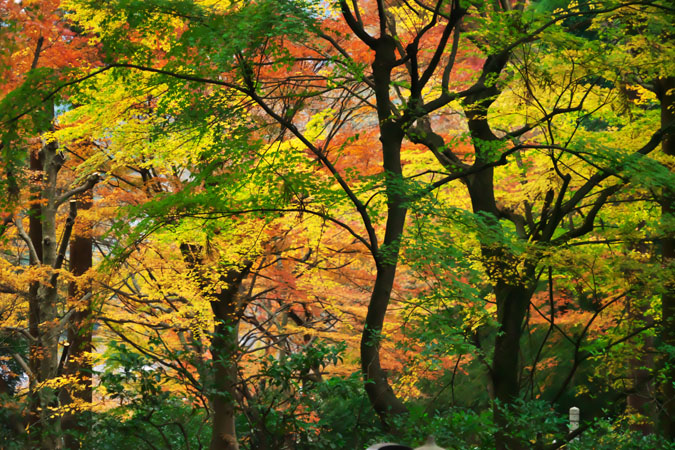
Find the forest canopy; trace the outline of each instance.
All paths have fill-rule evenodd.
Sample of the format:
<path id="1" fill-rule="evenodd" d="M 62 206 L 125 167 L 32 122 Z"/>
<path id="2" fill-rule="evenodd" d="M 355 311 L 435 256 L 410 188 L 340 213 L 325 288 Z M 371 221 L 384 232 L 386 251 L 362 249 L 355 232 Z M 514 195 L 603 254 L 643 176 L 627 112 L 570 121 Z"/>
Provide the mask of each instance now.
<path id="1" fill-rule="evenodd" d="M 675 8 L 664 0 L 0 0 L 0 395 L 0 447 L 10 449 L 204 448 L 229 450 L 363 449 L 379 441 L 422 446 L 428 436 L 451 449 L 675 449 L 675 279 L 673 202 L 675 198 Z M 568 421 L 571 407 L 580 409 L 580 423 Z"/>

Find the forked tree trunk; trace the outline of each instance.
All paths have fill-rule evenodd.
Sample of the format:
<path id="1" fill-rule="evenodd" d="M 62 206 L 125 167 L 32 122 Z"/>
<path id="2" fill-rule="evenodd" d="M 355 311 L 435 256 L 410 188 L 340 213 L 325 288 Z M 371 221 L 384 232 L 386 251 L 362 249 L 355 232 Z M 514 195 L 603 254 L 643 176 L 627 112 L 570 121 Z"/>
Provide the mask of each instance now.
<path id="1" fill-rule="evenodd" d="M 525 448 L 519 440 L 510 437 L 506 431 L 507 422 L 504 412 L 518 398 L 520 390 L 519 376 L 520 372 L 520 342 L 523 324 L 533 291 L 528 285 L 532 283 L 535 271 L 529 267 L 520 275 L 516 268 L 520 262 L 510 251 L 499 244 L 499 236 L 479 236 L 482 255 L 487 274 L 493 286 L 497 307 L 498 334 L 495 339 L 493 359 L 490 375 L 495 401 L 493 408 L 493 416 L 498 429 L 495 438 L 496 450 L 519 450 Z M 466 178 L 466 182 L 474 214 L 480 214 L 493 227 L 496 233 L 501 233 L 501 227 L 499 223 L 499 212 L 494 195 L 494 169 L 488 168 Z M 487 111 L 493 99 L 484 99 L 478 98 L 467 111 L 468 125 L 472 138 L 475 143 L 497 141 L 496 136 L 492 132 L 487 121 Z M 484 155 L 480 144 L 476 144 L 476 163 L 488 163 L 490 155 Z"/>

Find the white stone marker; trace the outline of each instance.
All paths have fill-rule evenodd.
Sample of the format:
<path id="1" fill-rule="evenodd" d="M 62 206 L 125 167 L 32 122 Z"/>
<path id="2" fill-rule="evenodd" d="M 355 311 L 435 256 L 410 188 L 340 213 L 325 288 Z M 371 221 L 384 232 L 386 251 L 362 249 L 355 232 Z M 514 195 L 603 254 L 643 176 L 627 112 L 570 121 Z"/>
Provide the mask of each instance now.
<path id="1" fill-rule="evenodd" d="M 571 407 L 569 410 L 569 422 L 570 420 L 569 429 L 571 433 L 579 428 L 580 418 L 580 409 L 577 407 Z M 575 437 L 574 440 L 578 440 L 578 437 Z"/>

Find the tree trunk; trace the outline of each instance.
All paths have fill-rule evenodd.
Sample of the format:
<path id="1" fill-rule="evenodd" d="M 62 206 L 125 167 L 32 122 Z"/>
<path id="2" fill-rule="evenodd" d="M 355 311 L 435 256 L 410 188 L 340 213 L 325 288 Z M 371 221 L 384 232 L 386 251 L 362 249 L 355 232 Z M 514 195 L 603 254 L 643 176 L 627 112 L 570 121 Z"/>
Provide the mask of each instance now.
<path id="1" fill-rule="evenodd" d="M 232 320 L 232 316 L 222 317 L 216 314 L 217 325 L 215 329 L 211 344 L 211 351 L 214 368 L 212 392 L 210 396 L 210 400 L 213 411 L 212 432 L 209 450 L 239 450 L 238 446 L 235 421 L 236 417 L 236 386 L 238 377 L 237 370 L 238 336 L 238 320 Z M 214 307 L 214 312 L 218 309 L 228 309 Z"/>
<path id="2" fill-rule="evenodd" d="M 382 140 L 384 148 L 399 147 L 388 155 L 385 150 L 385 168 L 388 179 L 387 186 L 388 209 L 384 241 L 376 255 L 376 278 L 368 307 L 360 346 L 362 371 L 364 375 L 366 393 L 375 411 L 383 418 L 391 414 L 400 414 L 408 411 L 389 385 L 386 372 L 381 366 L 380 353 L 381 334 L 396 274 L 400 242 L 403 232 L 407 210 L 403 205 L 404 201 L 401 191 L 400 147 L 402 136 L 392 132 L 393 136 L 387 135 L 386 127 L 382 127 Z"/>
<path id="3" fill-rule="evenodd" d="M 662 428 L 666 436 L 671 440 L 675 440 L 675 360 L 671 359 L 666 362 L 667 371 L 663 388 Z M 675 349 L 675 282 L 671 280 L 666 282 L 665 288 L 662 298 L 662 320 L 661 337 L 666 348 Z M 656 80 L 657 95 L 661 103 L 661 124 L 662 128 L 675 125 L 675 76 Z M 675 256 L 675 240 L 672 233 L 662 239 L 662 264 L 667 271 L 672 273 Z M 675 194 L 671 189 L 665 188 L 661 198 L 662 216 L 665 223 L 671 221 L 675 212 L 674 203 Z M 675 132 L 671 129 L 664 137 L 662 144 L 663 152 L 670 157 L 675 156 Z"/>
<path id="4" fill-rule="evenodd" d="M 28 234 L 37 258 L 37 260 L 31 251 L 30 258 L 30 265 L 40 265 L 42 261 L 42 225 L 41 221 L 42 211 L 40 202 L 41 186 L 43 180 L 42 169 L 42 151 L 35 150 L 30 152 L 30 168 L 31 172 L 30 187 L 29 227 Z M 39 337 L 40 307 L 37 294 L 39 286 L 39 282 L 32 282 L 29 288 L 29 309 L 28 326 L 30 334 L 35 337 Z M 29 393 L 28 400 L 29 404 L 28 425 L 28 430 L 37 430 L 40 422 L 39 409 L 40 405 L 37 393 L 39 381 L 33 376 L 29 376 Z M 34 376 L 36 374 L 34 370 L 38 367 L 41 354 L 39 340 L 30 342 L 29 357 L 29 365 Z M 30 433 L 31 441 L 40 433 Z"/>
<path id="5" fill-rule="evenodd" d="M 396 396 L 388 382 L 386 372 L 381 366 L 379 348 L 380 350 L 381 333 L 395 275 L 396 266 L 389 264 L 378 267 L 377 274 L 367 313 L 360 346 L 362 371 L 364 375 L 365 388 L 371 404 L 376 412 L 385 420 L 388 415 L 403 413 L 407 411 L 400 399 Z"/>
<path id="6" fill-rule="evenodd" d="M 61 329 L 59 322 L 57 306 L 58 293 L 56 283 L 56 275 L 52 275 L 50 283 L 40 283 L 36 289 L 32 286 L 29 307 L 29 329 L 36 333 L 37 341 L 31 350 L 30 365 L 35 378 L 31 387 L 31 434 L 40 440 L 40 446 L 46 449 L 58 447 L 58 420 L 52 417 L 50 407 L 56 406 L 57 398 L 55 389 L 39 386 L 44 382 L 57 376 L 58 358 L 58 340 Z M 58 153 L 58 144 L 53 141 L 43 145 L 41 158 L 43 179 L 40 191 L 41 214 L 31 223 L 31 235 L 34 245 L 39 234 L 32 226 L 40 225 L 41 240 L 35 248 L 42 265 L 54 269 L 57 262 L 57 248 L 56 217 L 58 206 L 56 202 L 56 185 L 57 175 L 63 161 Z"/>
<path id="7" fill-rule="evenodd" d="M 387 375 L 380 362 L 380 348 L 381 334 L 393 286 L 398 260 L 400 242 L 403 232 L 407 210 L 404 205 L 405 201 L 400 154 L 404 133 L 400 124 L 392 119 L 389 95 L 389 88 L 391 81 L 391 73 L 395 60 L 395 42 L 389 35 L 378 40 L 375 59 L 372 65 L 383 155 L 383 166 L 385 173 L 387 208 L 387 217 L 384 240 L 380 248 L 374 250 L 376 263 L 376 278 L 369 303 L 360 346 L 362 371 L 364 377 L 365 389 L 371 404 L 380 417 L 384 419 L 389 415 L 405 413 L 407 409 L 393 391 L 387 379 Z"/>
<path id="8" fill-rule="evenodd" d="M 211 343 L 211 351 L 214 368 L 213 384 L 211 388 L 210 400 L 213 411 L 212 434 L 210 445 L 210 450 L 239 450 L 238 446 L 235 421 L 236 417 L 236 388 L 238 381 L 237 359 L 238 355 L 238 333 L 239 321 L 247 302 L 240 299 L 239 293 L 242 283 L 249 273 L 252 265 L 249 261 L 244 267 L 237 269 L 230 269 L 223 278 L 227 288 L 215 295 L 215 299 L 211 301 L 211 306 L 214 313 L 216 324 Z"/>
<path id="9" fill-rule="evenodd" d="M 49 352 L 45 351 L 41 337 L 43 320 L 42 303 L 39 294 L 41 284 L 37 281 L 30 284 L 29 289 L 29 301 L 28 326 L 30 334 L 36 339 L 30 343 L 28 364 L 30 369 L 29 378 L 28 407 L 28 436 L 30 445 L 39 445 L 43 435 L 48 434 L 44 432 L 45 424 L 42 419 L 42 400 L 40 390 L 40 383 L 44 381 L 43 375 L 40 370 L 43 365 L 43 359 L 47 358 Z M 45 173 L 44 156 L 48 147 L 56 147 L 56 142 L 45 144 L 41 150 L 34 150 L 29 152 L 29 167 L 31 171 L 29 194 L 30 202 L 29 213 L 29 238 L 34 251 L 30 255 L 30 266 L 43 264 L 43 213 L 42 204 Z M 44 40 L 41 36 L 37 41 L 31 69 L 36 69 Z"/>
<path id="10" fill-rule="evenodd" d="M 520 340 L 524 321 L 533 291 L 527 286 L 534 278 L 534 269 L 529 266 L 521 276 L 516 269 L 520 261 L 507 249 L 502 247 L 499 241 L 499 236 L 478 236 L 481 243 L 481 251 L 487 274 L 492 283 L 497 305 L 498 334 L 495 339 L 493 360 L 490 375 L 495 398 L 493 414 L 498 430 L 495 436 L 496 450 L 517 450 L 527 448 L 519 441 L 509 437 L 506 431 L 507 423 L 504 412 L 518 397 L 520 389 L 519 377 L 520 371 Z M 494 169 L 488 168 L 465 179 L 470 196 L 473 212 L 482 214 L 482 218 L 500 234 L 499 213 L 494 194 Z M 489 127 L 487 120 L 487 111 L 492 100 L 480 100 L 473 105 L 473 109 L 467 108 L 468 125 L 476 150 L 476 164 L 489 162 L 490 156 L 485 154 L 479 143 L 498 140 Z"/>
<path id="11" fill-rule="evenodd" d="M 631 423 L 631 429 L 640 432 L 645 435 L 654 434 L 654 424 L 657 418 L 656 406 L 654 402 L 653 389 L 655 383 L 653 376 L 654 360 L 653 355 L 654 341 L 651 337 L 647 337 L 635 357 L 630 359 L 630 372 L 632 380 L 632 387 L 631 391 L 626 398 L 626 409 L 629 414 L 639 414 L 641 417 L 641 421 L 637 423 Z M 643 311 L 636 313 L 630 312 L 637 320 L 653 322 L 652 317 L 645 317 Z"/>
<path id="12" fill-rule="evenodd" d="M 91 294 L 91 286 L 86 282 L 71 282 L 68 295 L 76 308 L 68 324 L 68 338 L 69 346 L 64 351 L 68 351 L 67 359 L 63 369 L 63 374 L 69 376 L 77 376 L 80 380 L 76 386 L 71 386 L 70 391 L 63 389 L 60 398 L 62 406 L 67 406 L 77 399 L 86 404 L 91 404 L 93 399 L 92 384 L 92 375 L 93 369 L 90 358 L 85 355 L 92 351 L 93 325 L 91 299 L 81 300 Z M 93 240 L 91 236 L 89 223 L 81 221 L 70 243 L 70 271 L 74 276 L 79 277 L 86 273 L 93 266 Z M 86 419 L 86 414 L 81 411 L 74 411 L 68 410 L 62 418 L 62 429 L 65 433 L 65 447 L 71 449 L 80 449 L 78 436 L 85 436 L 89 429 Z M 92 194 L 88 191 L 77 203 L 80 210 L 89 210 L 92 205 Z"/>
<path id="13" fill-rule="evenodd" d="M 630 374 L 632 381 L 632 386 L 626 397 L 626 414 L 639 414 L 639 422 L 631 421 L 630 428 L 645 435 L 653 434 L 655 430 L 654 426 L 658 420 L 658 413 L 654 393 L 655 382 L 654 375 L 654 364 L 655 344 L 653 336 L 644 336 L 644 342 L 640 342 L 633 355 L 629 360 Z M 626 296 L 628 317 L 632 321 L 642 324 L 654 325 L 654 317 L 649 312 L 649 305 L 641 302 L 640 298 L 645 296 L 638 293 L 630 293 Z M 652 245 L 644 243 L 636 244 L 629 246 L 631 252 L 636 252 L 646 258 L 655 250 Z M 628 283 L 632 285 L 640 283 L 638 274 L 636 270 L 624 269 L 624 275 Z"/>
<path id="14" fill-rule="evenodd" d="M 506 430 L 508 424 L 504 416 L 503 408 L 507 408 L 518 398 L 520 390 L 520 384 L 519 380 L 520 366 L 519 356 L 520 352 L 520 341 L 523 324 L 532 293 L 527 287 L 518 284 L 512 285 L 500 280 L 495 284 L 495 291 L 499 328 L 495 343 L 491 377 L 496 401 L 493 407 L 493 413 L 496 424 L 499 428 L 495 438 L 496 450 L 514 450 L 527 448 L 522 442 L 509 436 Z"/>
<path id="15" fill-rule="evenodd" d="M 239 450 L 236 431 L 236 417 L 237 395 L 236 389 L 238 381 L 237 361 L 239 348 L 238 343 L 238 329 L 240 319 L 249 300 L 240 296 L 241 285 L 250 272 L 252 262 L 246 261 L 242 267 L 233 267 L 219 277 L 225 287 L 218 293 L 205 295 L 211 298 L 210 304 L 214 314 L 215 328 L 211 338 L 212 376 L 207 380 L 203 380 L 212 411 L 212 432 L 209 450 Z M 183 243 L 180 247 L 184 259 L 197 277 L 203 292 L 208 292 L 209 280 L 204 275 L 205 266 L 201 254 L 202 250 L 199 245 Z"/>

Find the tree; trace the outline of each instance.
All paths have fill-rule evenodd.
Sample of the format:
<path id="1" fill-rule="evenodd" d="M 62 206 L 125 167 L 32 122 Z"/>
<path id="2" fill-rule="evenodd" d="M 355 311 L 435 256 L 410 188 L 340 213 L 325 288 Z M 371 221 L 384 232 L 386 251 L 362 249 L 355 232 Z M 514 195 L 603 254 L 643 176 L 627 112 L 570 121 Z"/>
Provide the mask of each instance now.
<path id="1" fill-rule="evenodd" d="M 59 136 L 64 143 L 78 137 L 82 131 L 96 141 L 107 143 L 99 149 L 110 157 L 110 161 L 91 158 L 89 170 L 104 171 L 128 185 L 135 185 L 141 176 L 146 193 L 136 192 L 136 210 L 128 212 L 124 220 L 135 224 L 132 229 L 123 228 L 117 238 L 128 244 L 116 262 L 125 269 L 103 285 L 105 289 L 112 292 L 114 300 L 100 318 L 119 338 L 170 371 L 201 400 L 206 400 L 212 411 L 212 447 L 236 447 L 235 412 L 240 407 L 257 421 L 258 410 L 237 367 L 243 353 L 260 351 L 256 348 L 240 348 L 239 329 L 246 312 L 261 304 L 253 300 L 270 291 L 280 291 L 296 277 L 305 276 L 322 260 L 307 262 L 313 251 L 319 252 L 321 238 L 305 244 L 311 249 L 283 249 L 289 230 L 271 238 L 269 245 L 262 237 L 268 230 L 277 231 L 284 228 L 255 218 L 255 213 L 288 213 L 286 220 L 293 220 L 302 209 L 282 207 L 289 203 L 288 192 L 257 192 L 256 187 L 278 181 L 268 178 L 292 161 L 299 174 L 289 173 L 288 178 L 311 172 L 311 161 L 293 155 L 289 146 L 272 142 L 262 150 L 256 141 L 250 141 L 248 128 L 230 119 L 240 120 L 244 113 L 235 102 L 230 111 L 217 116 L 205 108 L 203 117 L 196 111 L 173 107 L 194 95 L 176 84 L 168 93 L 162 84 L 156 87 L 142 74 L 138 74 L 141 92 L 108 83 L 112 80 L 104 76 L 95 81 L 97 93 L 106 90 L 107 116 L 98 115 L 100 105 L 92 102 L 69 111 L 61 120 L 74 123 Z M 292 303 L 279 293 L 279 312 L 262 307 L 270 317 L 259 319 L 260 315 L 246 319 L 264 333 L 260 338 L 240 338 L 244 342 L 270 339 L 270 347 L 289 347 L 288 354 L 311 345 L 311 335 L 303 336 L 304 345 L 291 345 L 284 326 L 276 325 L 278 314 L 309 330 L 325 321 L 320 318 L 312 319 L 311 308 L 305 307 L 304 314 L 293 309 Z M 310 266 L 298 274 L 270 270 L 276 263 L 265 260 L 274 257 L 280 264 L 282 256 Z M 301 377 L 320 376 L 321 359 L 313 358 L 312 364 Z M 182 264 L 175 263 L 177 249 L 161 242 L 166 240 L 181 242 Z M 259 279 L 278 279 L 278 286 L 258 289 Z M 225 136 L 203 128 L 204 121 L 217 129 L 230 128 L 231 132 Z M 206 311 L 189 307 L 191 303 L 204 305 L 213 312 L 213 320 Z M 166 324 L 167 311 L 174 311 L 180 318 Z M 251 162 L 268 171 L 247 173 Z M 178 337 L 165 338 L 159 330 L 174 330 Z M 294 220 L 294 227 L 311 221 L 301 215 Z M 242 215 L 248 210 L 249 221 L 227 218 Z M 88 100 L 85 94 L 73 97 L 81 104 Z M 180 275 L 166 276 L 178 267 Z M 163 255 L 158 261 L 152 252 Z M 298 293 L 292 288 L 288 298 Z M 165 351 L 156 350 L 160 342 Z M 165 237 L 151 239 L 151 234 Z"/>
<path id="2" fill-rule="evenodd" d="M 362 337 L 362 366 L 371 402 L 382 415 L 405 410 L 391 390 L 379 360 L 379 338 L 395 276 L 397 257 L 409 203 L 420 195 L 406 188 L 400 158 L 404 137 L 429 148 L 450 175 L 429 185 L 426 190 L 437 188 L 455 179 L 463 179 L 468 189 L 474 213 L 481 217 L 490 233 L 504 234 L 499 217 L 512 222 L 525 242 L 531 239 L 547 246 L 561 244 L 592 231 L 599 209 L 622 187 L 601 185 L 614 171 L 603 166 L 569 196 L 570 187 L 580 183 L 557 166 L 575 152 L 573 144 L 559 145 L 561 131 L 557 130 L 558 116 L 588 114 L 587 102 L 599 106 L 600 91 L 590 79 L 593 60 L 583 77 L 562 83 L 558 95 L 543 102 L 529 73 L 537 70 L 528 59 L 508 65 L 532 49 L 545 53 L 552 48 L 546 41 L 570 37 L 569 52 L 597 44 L 565 32 L 577 18 L 590 18 L 621 9 L 621 4 L 608 4 L 598 8 L 574 7 L 555 12 L 553 19 L 518 5 L 468 5 L 439 3 L 392 8 L 381 2 L 364 5 L 362 12 L 341 1 L 339 6 L 346 28 L 362 42 L 353 48 L 372 57 L 372 73 L 362 74 L 361 57 L 349 57 L 350 46 L 344 47 L 341 38 L 320 30 L 316 35 L 322 45 L 312 44 L 305 36 L 286 33 L 282 26 L 277 38 L 296 39 L 315 52 L 310 60 L 325 61 L 327 52 L 336 52 L 331 63 L 348 71 L 344 73 L 372 90 L 382 146 L 383 183 L 387 212 L 381 247 L 370 212 L 328 155 L 328 145 L 314 143 L 297 124 L 298 110 L 325 88 L 345 89 L 353 79 L 339 85 L 336 74 L 327 80 L 317 71 L 299 65 L 308 58 L 291 58 L 268 40 L 269 51 L 261 54 L 255 26 L 220 53 L 226 63 L 215 72 L 230 70 L 228 79 L 218 79 L 207 72 L 185 73 L 187 59 L 157 67 L 145 62 L 129 62 L 121 52 L 112 67 L 125 67 L 239 92 L 296 137 L 325 166 L 361 218 L 366 236 L 357 236 L 371 250 L 378 272 Z M 517 355 L 522 326 L 535 285 L 542 250 L 532 249 L 533 253 L 512 252 L 498 237 L 482 236 L 481 250 L 495 294 L 500 332 L 496 339 L 491 371 L 495 397 L 504 404 L 514 400 L 519 392 Z M 559 176 L 558 185 L 548 190 L 538 210 L 528 205 L 522 216 L 498 205 L 494 190 L 494 167 L 509 163 L 509 156 L 527 149 L 549 152 L 549 165 Z M 492 130 L 488 115 L 499 94 L 517 78 L 505 70 L 519 71 L 529 103 L 539 109 L 537 117 L 518 128 L 499 133 Z M 433 131 L 432 113 L 461 98 L 469 135 L 475 150 L 473 163 L 464 162 L 448 148 L 443 136 Z M 476 80 L 458 80 L 459 91 L 449 91 L 462 34 L 468 38 L 465 48 L 482 53 L 482 68 Z M 260 3 L 248 9 L 234 10 L 219 17 L 238 18 L 245 11 L 257 26 L 265 22 L 271 3 Z M 264 69 L 276 60 L 306 73 L 306 82 L 291 76 L 282 81 Z M 198 11 L 187 24 L 196 39 L 216 38 L 200 25 L 219 16 L 209 16 Z M 566 228 L 563 219 L 581 209 L 588 211 L 582 223 Z M 653 151 L 662 133 L 658 133 L 635 156 Z M 285 15 L 303 20 L 303 10 L 292 5 Z M 535 131 L 540 126 L 549 126 L 543 142 Z M 420 19 L 403 20 L 404 11 L 410 11 Z M 220 24 L 220 31 L 233 29 L 241 33 L 241 28 Z M 490 27 L 508 25 L 502 33 L 490 31 Z M 438 83 L 440 90 L 424 91 L 431 83 Z M 590 207 L 582 204 L 591 195 L 596 198 Z M 397 21 L 406 25 L 405 32 L 397 32 Z M 367 31 L 371 26 L 379 32 L 376 38 Z M 156 14 L 154 7 L 147 7 L 143 13 Z M 420 50 L 422 45 L 432 49 L 429 55 Z M 568 93 L 584 89 L 576 98 Z M 401 97 L 395 102 L 391 95 L 395 93 Z M 517 142 L 506 147 L 507 140 Z M 564 100 L 569 106 L 558 107 Z"/>
<path id="3" fill-rule="evenodd" d="M 635 57 L 645 46 L 625 14 L 635 9 L 668 18 L 673 10 L 659 2 L 585 2 L 581 4 L 441 1 L 261 2 L 214 5 L 209 2 L 96 2 L 73 0 L 64 5 L 75 27 L 98 43 L 105 66 L 84 71 L 6 116 L 14 124 L 46 99 L 77 83 L 69 120 L 76 126 L 55 133 L 63 144 L 75 136 L 93 143 L 98 150 L 82 167 L 90 174 L 103 170 L 117 182 L 140 188 L 137 207 L 125 218 L 131 223 L 119 233 L 130 247 L 117 246 L 119 269 L 103 287 L 113 295 L 106 307 L 125 316 L 101 315 L 111 332 L 184 382 L 186 388 L 207 399 L 214 411 L 212 445 L 236 448 L 235 410 L 239 408 L 257 422 L 255 403 L 265 396 L 237 371 L 245 351 L 237 340 L 244 319 L 278 350 L 278 363 L 294 351 L 311 349 L 284 337 L 290 320 L 304 329 L 314 313 L 303 300 L 303 313 L 282 304 L 294 295 L 326 300 L 308 284 L 299 289 L 296 281 L 319 266 L 319 252 L 325 261 L 339 261 L 345 249 L 370 256 L 374 272 L 360 343 L 360 366 L 370 404 L 392 430 L 419 398 L 405 404 L 391 385 L 392 366 L 385 355 L 391 340 L 402 336 L 387 329 L 403 320 L 389 309 L 404 303 L 413 321 L 443 333 L 444 342 L 419 329 L 411 333 L 408 353 L 416 364 L 426 364 L 416 350 L 441 361 L 453 387 L 459 369 L 481 369 L 489 378 L 497 448 L 526 448 L 549 439 L 518 428 L 517 409 L 538 393 L 561 407 L 580 377 L 605 368 L 620 379 L 626 374 L 617 362 L 630 346 L 661 324 L 650 300 L 660 294 L 667 325 L 670 288 L 635 274 L 654 253 L 647 249 L 640 256 L 630 249 L 657 238 L 664 242 L 664 259 L 668 261 L 670 172 L 651 156 L 669 133 L 667 70 L 640 74 L 638 60 L 619 60 L 624 47 Z M 298 221 L 321 224 L 305 234 L 291 228 L 271 237 L 269 242 L 284 241 L 284 251 L 262 252 L 244 235 L 262 224 Z M 44 232 L 23 241 L 35 244 L 55 235 L 53 192 L 33 190 L 47 201 L 28 233 Z M 189 333 L 198 313 L 185 309 L 193 298 L 216 319 L 206 341 Z M 641 90 L 652 79 L 667 118 L 656 124 L 655 99 Z M 252 298 L 258 278 L 276 285 L 270 299 Z M 277 366 L 260 360 L 253 378 L 272 380 Z M 169 280 L 155 275 L 171 271 L 171 260 L 185 289 L 177 295 Z M 397 379 L 394 389 L 415 385 L 414 368 Z M 654 200 L 664 205 L 663 227 L 655 226 Z M 604 23 L 624 23 L 628 32 L 603 31 Z M 150 237 L 152 233 L 180 242 L 182 250 Z M 668 19 L 656 22 L 656 37 L 669 31 Z M 319 247 L 334 239 L 341 243 L 331 255 Z M 564 377 L 550 378 L 554 364 L 569 369 Z M 349 271 L 333 262 L 327 265 L 346 279 Z M 294 388 L 281 382 L 280 396 L 288 399 Z M 303 379 L 322 362 L 297 369 Z M 293 268 L 276 272 L 273 267 L 287 259 Z M 36 159 L 49 181 L 57 174 Z M 670 339 L 667 326 L 662 328 L 666 355 Z M 624 320 L 624 311 L 643 312 Z M 187 235 L 200 226 L 199 239 Z M 35 283 L 37 296 L 48 291 Z M 54 161 L 55 149 L 42 153 Z M 280 310 L 268 308 L 272 296 Z M 415 281 L 411 268 L 425 276 Z M 611 394 L 621 390 L 607 382 Z"/>

